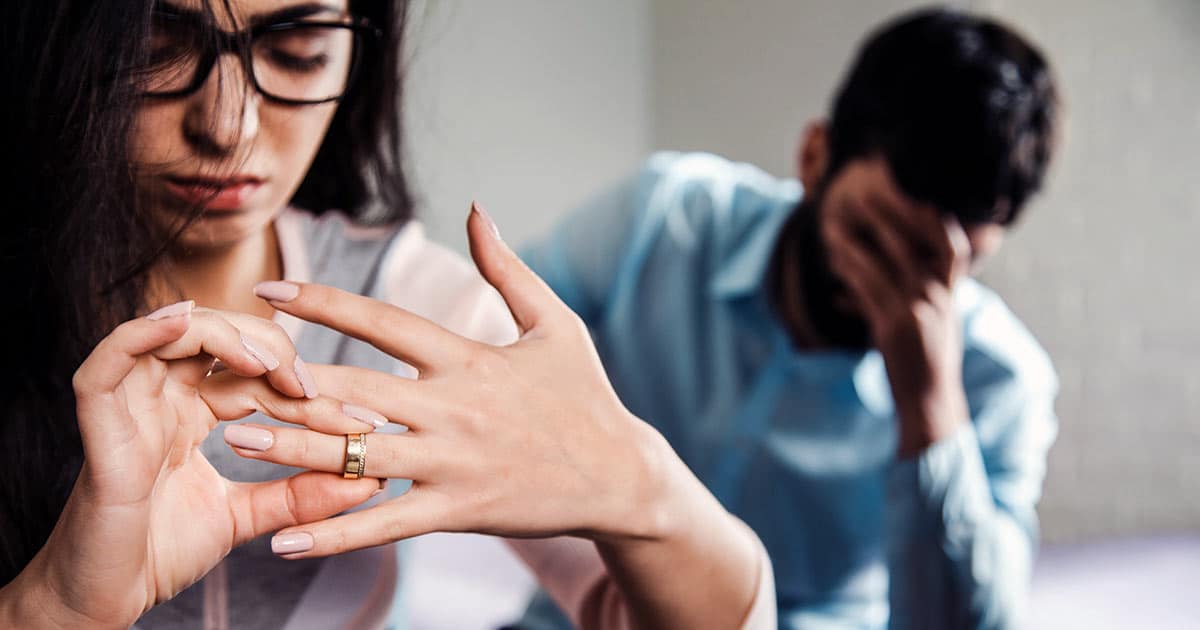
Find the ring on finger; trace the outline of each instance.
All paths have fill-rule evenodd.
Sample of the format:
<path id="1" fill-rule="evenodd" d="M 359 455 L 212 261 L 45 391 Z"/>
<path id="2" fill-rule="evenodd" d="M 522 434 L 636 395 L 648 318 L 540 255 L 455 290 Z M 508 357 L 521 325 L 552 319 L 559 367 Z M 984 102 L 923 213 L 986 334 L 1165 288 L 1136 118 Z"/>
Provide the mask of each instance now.
<path id="1" fill-rule="evenodd" d="M 346 444 L 343 471 L 344 478 L 349 479 L 358 479 L 364 476 L 365 470 L 366 448 L 365 433 L 358 433 L 346 435 Z"/>

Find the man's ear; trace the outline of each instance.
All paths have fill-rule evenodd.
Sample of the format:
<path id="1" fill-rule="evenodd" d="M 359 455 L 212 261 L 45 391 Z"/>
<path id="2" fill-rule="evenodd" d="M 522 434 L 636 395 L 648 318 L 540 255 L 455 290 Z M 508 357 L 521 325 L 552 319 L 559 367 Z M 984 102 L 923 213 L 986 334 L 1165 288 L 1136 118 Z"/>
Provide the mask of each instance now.
<path id="1" fill-rule="evenodd" d="M 797 157 L 798 176 L 806 192 L 816 190 L 824 176 L 827 168 L 829 151 L 827 129 L 827 122 L 823 119 L 818 119 L 810 122 L 805 128 L 798 148 Z"/>

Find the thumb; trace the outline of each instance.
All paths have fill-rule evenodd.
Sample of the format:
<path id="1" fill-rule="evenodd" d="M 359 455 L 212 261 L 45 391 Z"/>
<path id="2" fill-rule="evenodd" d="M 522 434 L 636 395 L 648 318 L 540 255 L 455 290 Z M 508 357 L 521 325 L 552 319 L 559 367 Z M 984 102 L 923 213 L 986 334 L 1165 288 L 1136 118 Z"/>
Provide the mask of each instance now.
<path id="1" fill-rule="evenodd" d="M 487 282 L 497 289 L 507 304 L 522 334 L 544 323 L 558 311 L 567 309 L 548 286 L 514 253 L 502 239 L 494 222 L 483 207 L 473 201 L 467 227 L 471 255 L 480 272 Z"/>

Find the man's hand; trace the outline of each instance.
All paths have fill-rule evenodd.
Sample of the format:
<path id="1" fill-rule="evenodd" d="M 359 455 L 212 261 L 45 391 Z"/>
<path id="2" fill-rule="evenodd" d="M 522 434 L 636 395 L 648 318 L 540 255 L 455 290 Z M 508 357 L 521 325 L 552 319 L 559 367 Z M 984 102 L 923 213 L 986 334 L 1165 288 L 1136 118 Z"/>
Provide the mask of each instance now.
<path id="1" fill-rule="evenodd" d="M 948 437 L 970 417 L 961 380 L 962 346 L 961 323 L 953 302 L 953 286 L 967 271 L 970 261 L 970 244 L 965 232 L 955 219 L 942 217 L 936 208 L 910 200 L 896 187 L 884 160 L 852 163 L 829 191 L 823 210 L 830 213 L 822 223 L 822 234 L 830 254 L 830 267 L 847 286 L 850 300 L 865 319 L 874 342 L 884 359 L 900 421 L 899 454 L 903 457 L 914 456 L 944 437 Z"/>

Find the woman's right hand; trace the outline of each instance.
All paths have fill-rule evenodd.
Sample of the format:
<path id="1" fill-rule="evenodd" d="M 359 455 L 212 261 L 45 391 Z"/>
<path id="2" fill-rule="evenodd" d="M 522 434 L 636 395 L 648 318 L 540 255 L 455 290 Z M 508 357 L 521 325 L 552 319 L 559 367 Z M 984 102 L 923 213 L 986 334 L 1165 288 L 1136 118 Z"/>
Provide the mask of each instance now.
<path id="1" fill-rule="evenodd" d="M 85 459 L 80 474 L 49 540 L 20 575 L 0 591 L 0 620 L 24 627 L 128 627 L 147 610 L 199 580 L 236 545 L 283 527 L 320 520 L 363 502 L 380 489 L 375 479 L 346 480 L 332 473 L 306 472 L 287 479 L 251 484 L 231 482 L 221 477 L 200 452 L 201 443 L 218 421 L 244 416 L 264 406 L 252 392 L 264 386 L 257 377 L 265 375 L 270 386 L 300 403 L 330 431 L 362 432 L 361 424 L 345 415 L 333 399 L 316 398 L 313 383 L 286 334 L 272 323 L 245 315 L 197 309 L 186 301 L 122 324 L 101 342 L 76 372 L 73 382 Z M 212 377 L 221 387 L 202 387 L 216 358 L 226 365 L 229 373 Z M 213 408 L 231 410 L 219 418 Z M 232 378 L 247 386 L 229 385 Z"/>

